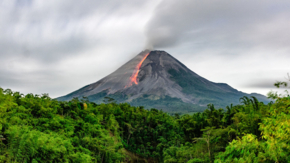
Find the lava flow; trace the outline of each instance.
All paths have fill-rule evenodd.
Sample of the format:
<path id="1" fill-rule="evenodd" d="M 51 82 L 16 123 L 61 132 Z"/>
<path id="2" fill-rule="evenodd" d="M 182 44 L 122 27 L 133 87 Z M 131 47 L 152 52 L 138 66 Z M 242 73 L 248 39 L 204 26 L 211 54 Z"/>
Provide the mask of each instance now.
<path id="1" fill-rule="evenodd" d="M 144 58 L 139 62 L 135 68 L 133 73 L 131 77 L 130 78 L 129 84 L 125 86 L 125 88 L 128 87 L 132 86 L 132 85 L 134 82 L 137 86 L 138 84 L 137 77 L 140 70 L 142 64 L 149 54 L 150 53 L 146 54 Z"/>

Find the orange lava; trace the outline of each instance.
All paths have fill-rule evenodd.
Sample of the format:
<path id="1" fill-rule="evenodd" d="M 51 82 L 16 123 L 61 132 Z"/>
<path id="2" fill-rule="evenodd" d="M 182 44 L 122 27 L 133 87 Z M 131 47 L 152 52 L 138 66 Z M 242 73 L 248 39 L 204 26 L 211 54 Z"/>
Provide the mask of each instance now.
<path id="1" fill-rule="evenodd" d="M 129 84 L 125 86 L 125 88 L 128 87 L 132 86 L 132 85 L 134 82 L 137 86 L 138 84 L 137 77 L 140 70 L 140 68 L 142 64 L 149 54 L 150 53 L 146 54 L 144 58 L 139 62 L 135 68 L 133 73 L 131 77 L 130 78 Z"/>

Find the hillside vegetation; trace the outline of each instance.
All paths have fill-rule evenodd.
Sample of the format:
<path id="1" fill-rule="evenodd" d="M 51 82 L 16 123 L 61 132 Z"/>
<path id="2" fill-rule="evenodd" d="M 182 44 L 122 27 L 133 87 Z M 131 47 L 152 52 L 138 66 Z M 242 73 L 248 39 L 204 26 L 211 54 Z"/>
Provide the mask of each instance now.
<path id="1" fill-rule="evenodd" d="M 80 100 L 76 98 L 68 102 L 51 99 L 47 94 L 39 95 L 28 94 L 24 96 L 18 92 L 13 92 L 9 90 L 0 89 L 0 162 L 78 162 L 82 163 L 91 162 L 113 163 L 122 162 L 155 162 L 176 163 L 213 162 L 217 163 L 232 162 L 290 162 L 290 97 L 283 97 L 275 96 L 276 101 L 266 105 L 253 97 L 242 97 L 239 105 L 230 105 L 223 109 L 217 109 L 210 103 L 207 110 L 191 115 L 171 115 L 162 111 L 154 109 L 147 110 L 142 107 L 133 107 L 126 103 L 117 104 L 110 98 L 104 103 L 100 104 L 92 103 L 85 99 Z"/>

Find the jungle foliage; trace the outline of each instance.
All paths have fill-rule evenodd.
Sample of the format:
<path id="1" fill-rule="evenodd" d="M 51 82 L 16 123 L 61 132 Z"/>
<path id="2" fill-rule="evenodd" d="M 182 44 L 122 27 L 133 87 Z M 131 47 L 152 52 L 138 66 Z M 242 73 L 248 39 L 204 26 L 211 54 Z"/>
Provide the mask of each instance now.
<path id="1" fill-rule="evenodd" d="M 223 109 L 210 104 L 204 112 L 199 112 L 192 115 L 169 114 L 156 109 L 147 110 L 142 107 L 134 107 L 126 103 L 116 104 L 113 99 L 109 98 L 101 104 L 89 102 L 87 98 L 79 99 L 75 98 L 69 102 L 51 99 L 46 93 L 40 96 L 31 94 L 24 95 L 18 92 L 13 92 L 9 89 L 4 90 L 0 88 L 0 162 L 100 162 L 104 163 L 127 162 L 155 162 L 176 163 L 213 162 L 217 163 L 232 162 L 290 162 L 290 96 L 275 96 L 276 101 L 268 104 L 259 101 L 254 97 L 242 97 L 239 105 L 230 105 Z"/>

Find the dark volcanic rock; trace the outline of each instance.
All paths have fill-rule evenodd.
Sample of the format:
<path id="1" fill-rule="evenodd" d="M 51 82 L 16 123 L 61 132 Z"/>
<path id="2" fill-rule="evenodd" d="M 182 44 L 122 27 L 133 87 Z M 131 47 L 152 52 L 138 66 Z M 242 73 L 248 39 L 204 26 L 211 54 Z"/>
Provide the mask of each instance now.
<path id="1" fill-rule="evenodd" d="M 134 105 L 141 105 L 147 108 L 153 107 L 158 109 L 162 109 L 168 111 L 180 112 L 187 111 L 199 111 L 205 109 L 208 103 L 212 103 L 219 107 L 224 107 L 231 104 L 238 104 L 241 97 L 255 95 L 260 101 L 268 102 L 267 97 L 257 94 L 246 94 L 235 89 L 224 83 L 214 83 L 198 75 L 189 69 L 184 65 L 173 57 L 164 51 L 151 51 L 145 50 L 111 74 L 95 83 L 86 86 L 65 96 L 59 97 L 58 100 L 70 100 L 74 97 L 80 98 L 84 96 L 89 98 L 90 101 L 100 103 L 107 96 L 111 97 L 117 100 L 117 102 L 128 102 Z M 140 62 L 149 52 L 149 54 L 142 64 L 138 72 L 137 80 L 138 84 L 134 83 L 130 86 L 130 78 L 135 71 L 136 74 L 136 67 Z"/>

